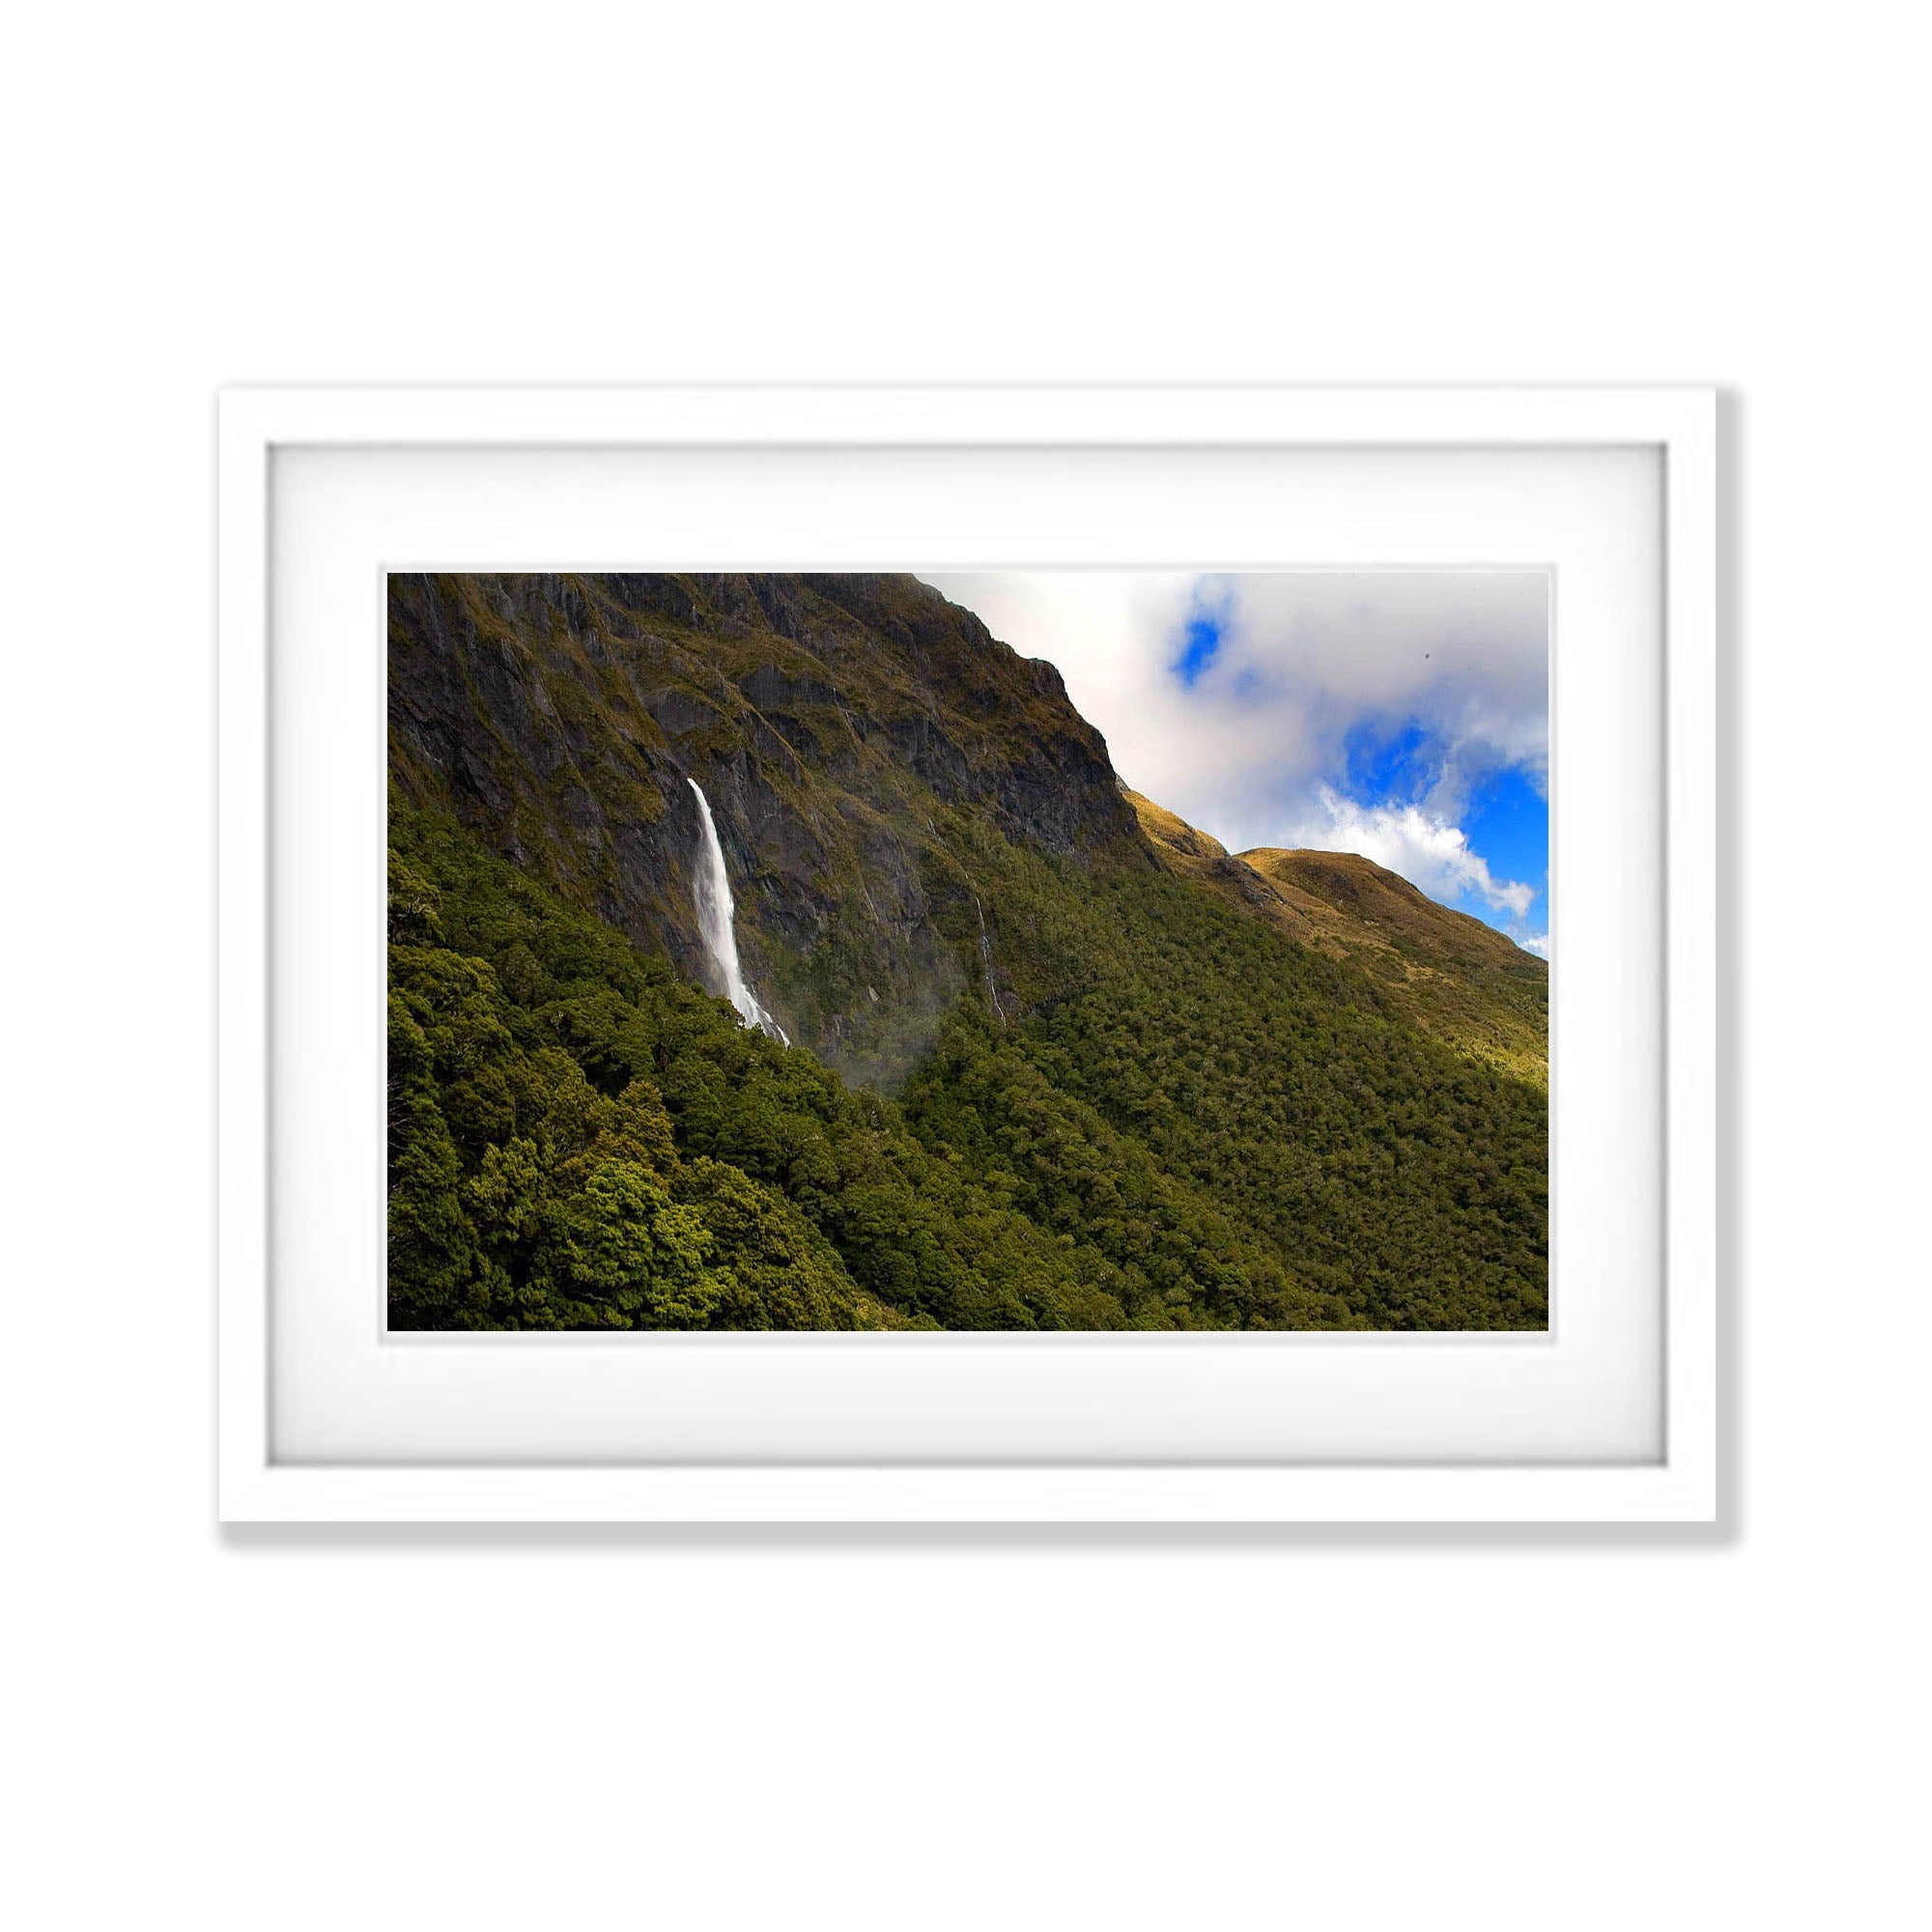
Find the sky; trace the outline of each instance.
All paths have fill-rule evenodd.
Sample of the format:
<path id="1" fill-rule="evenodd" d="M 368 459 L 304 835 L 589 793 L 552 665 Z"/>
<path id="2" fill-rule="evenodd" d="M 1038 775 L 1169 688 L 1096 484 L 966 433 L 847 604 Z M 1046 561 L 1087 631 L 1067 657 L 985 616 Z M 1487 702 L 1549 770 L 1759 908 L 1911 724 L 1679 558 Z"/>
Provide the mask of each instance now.
<path id="1" fill-rule="evenodd" d="M 1236 852 L 1266 845 L 1358 852 L 1406 877 L 1434 898 L 1482 920 L 1548 958 L 1548 576 L 1537 570 L 1214 573 L 1073 572 L 931 574 L 924 580 L 978 614 L 997 638 L 1060 668 L 1076 708 L 1104 734 L 1116 770 L 1127 783 Z"/>

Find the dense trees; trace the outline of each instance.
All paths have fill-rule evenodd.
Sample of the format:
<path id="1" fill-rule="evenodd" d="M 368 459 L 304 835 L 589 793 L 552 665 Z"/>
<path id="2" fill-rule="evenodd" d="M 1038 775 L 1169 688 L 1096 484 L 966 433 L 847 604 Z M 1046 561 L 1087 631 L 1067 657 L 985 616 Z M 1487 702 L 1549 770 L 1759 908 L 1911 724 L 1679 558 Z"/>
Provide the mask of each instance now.
<path id="1" fill-rule="evenodd" d="M 1164 1293 L 1183 1274 L 1211 1307 L 1267 1321 L 1267 1298 L 1256 1299 L 1255 1251 L 1374 1327 L 1544 1326 L 1547 1317 L 1547 1102 L 1544 1093 L 1404 1024 L 1372 980 L 1227 908 L 1179 879 L 1100 867 L 1063 896 L 1059 918 L 1083 933 L 1081 983 L 1017 1030 L 957 1028 L 907 1092 L 908 1111 L 921 1125 L 1029 1178 L 1023 1204 L 1053 1226 L 1084 1226 L 1104 1247 L 1116 1234 L 1140 1241 L 1155 1188 L 1214 1204 L 1185 1225 L 1200 1240 L 1179 1270 L 1173 1242 L 1154 1250 Z M 1112 1136 L 1081 1146 L 1040 1131 L 1041 1094 L 1090 1111 Z"/>
<path id="2" fill-rule="evenodd" d="M 434 815 L 392 805 L 389 1065 L 391 1321 L 410 1327 L 904 1327 L 1543 1326 L 1547 1305 L 1544 1096 L 1405 1027 L 1368 977 L 1304 950 L 1179 880 L 1127 862 L 1049 859 L 989 834 L 969 860 L 1000 888 L 991 915 L 1006 938 L 1005 1017 L 970 995 L 951 1011 L 898 1097 L 848 1088 L 805 1049 L 782 1050 L 619 936 Z"/>
<path id="3" fill-rule="evenodd" d="M 909 1131 L 895 1102 L 847 1089 L 810 1056 L 740 1029 L 733 1014 L 442 823 L 397 807 L 391 863 L 389 1142 L 391 1320 L 399 1326 L 1114 1326 L 1133 1319 L 1105 1262 L 1037 1228 Z"/>

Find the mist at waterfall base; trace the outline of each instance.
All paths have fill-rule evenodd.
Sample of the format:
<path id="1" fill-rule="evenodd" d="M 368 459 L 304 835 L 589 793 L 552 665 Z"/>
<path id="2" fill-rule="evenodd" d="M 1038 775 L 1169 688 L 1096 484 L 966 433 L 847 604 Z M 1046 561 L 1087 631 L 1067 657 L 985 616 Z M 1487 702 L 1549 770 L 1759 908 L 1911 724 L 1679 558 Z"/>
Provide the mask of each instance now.
<path id="1" fill-rule="evenodd" d="M 694 880 L 694 900 L 700 932 L 721 988 L 747 1028 L 756 1028 L 788 1047 L 790 1038 L 755 996 L 743 976 L 735 940 L 733 903 L 724 855 L 707 797 L 695 780 L 688 779 L 698 805 L 702 829 L 702 839 Z"/>

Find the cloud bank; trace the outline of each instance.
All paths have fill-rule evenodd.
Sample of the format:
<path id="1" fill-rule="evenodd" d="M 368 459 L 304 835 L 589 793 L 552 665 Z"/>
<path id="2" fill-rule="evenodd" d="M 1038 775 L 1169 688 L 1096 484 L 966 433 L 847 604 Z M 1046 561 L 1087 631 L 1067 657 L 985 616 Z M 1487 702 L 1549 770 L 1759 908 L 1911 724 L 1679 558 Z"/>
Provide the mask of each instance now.
<path id="1" fill-rule="evenodd" d="M 1237 851 L 1266 845 L 1358 851 L 1405 876 L 1433 896 L 1482 916 L 1547 956 L 1547 936 L 1532 929 L 1542 893 L 1547 845 L 1536 867 L 1492 865 L 1467 828 L 1496 780 L 1511 773 L 1547 799 L 1548 580 L 1542 571 L 1413 571 L 1201 574 L 1086 572 L 937 574 L 925 580 L 980 615 L 996 637 L 1060 668 L 1075 705 L 1105 734 L 1116 767 L 1126 781 Z"/>
<path id="2" fill-rule="evenodd" d="M 1463 832 L 1413 805 L 1364 807 L 1322 786 L 1318 799 L 1327 817 L 1304 829 L 1315 836 L 1297 836 L 1293 842 L 1306 846 L 1320 838 L 1324 848 L 1355 851 L 1410 880 L 1433 897 L 1451 903 L 1473 895 L 1493 911 L 1524 920 L 1537 895 L 1528 883 L 1496 880 L 1486 861 L 1470 849 Z"/>

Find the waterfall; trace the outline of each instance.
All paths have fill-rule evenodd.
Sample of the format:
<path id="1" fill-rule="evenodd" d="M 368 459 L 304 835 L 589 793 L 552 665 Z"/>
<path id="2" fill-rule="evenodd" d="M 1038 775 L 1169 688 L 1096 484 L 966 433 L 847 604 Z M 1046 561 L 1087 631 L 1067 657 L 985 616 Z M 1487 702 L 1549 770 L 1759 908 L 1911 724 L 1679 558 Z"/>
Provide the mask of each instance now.
<path id="1" fill-rule="evenodd" d="M 980 931 L 980 946 L 987 993 L 991 1008 L 1004 1026 L 1007 1020 L 997 988 L 990 942 L 981 905 L 977 895 L 974 895 Z"/>
<path id="2" fill-rule="evenodd" d="M 721 987 L 747 1028 L 757 1028 L 788 1047 L 788 1037 L 756 998 L 743 977 L 735 942 L 733 902 L 722 848 L 707 797 L 695 780 L 687 780 L 697 799 L 702 827 L 702 848 L 694 880 L 694 899 L 700 931 Z"/>

